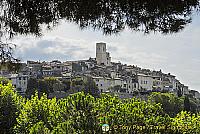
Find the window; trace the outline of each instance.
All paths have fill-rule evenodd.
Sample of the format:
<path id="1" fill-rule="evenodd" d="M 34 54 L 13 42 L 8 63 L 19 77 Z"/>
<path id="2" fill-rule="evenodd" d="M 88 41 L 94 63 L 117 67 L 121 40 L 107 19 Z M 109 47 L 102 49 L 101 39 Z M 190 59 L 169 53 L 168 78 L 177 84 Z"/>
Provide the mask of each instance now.
<path id="1" fill-rule="evenodd" d="M 19 77 L 19 80 L 21 80 L 21 77 Z"/>
<path id="2" fill-rule="evenodd" d="M 102 84 L 101 85 L 102 87 Z"/>
<path id="3" fill-rule="evenodd" d="M 23 80 L 26 80 L 26 77 L 23 77 Z"/>
<path id="4" fill-rule="evenodd" d="M 95 85 L 98 86 L 98 84 Z"/>

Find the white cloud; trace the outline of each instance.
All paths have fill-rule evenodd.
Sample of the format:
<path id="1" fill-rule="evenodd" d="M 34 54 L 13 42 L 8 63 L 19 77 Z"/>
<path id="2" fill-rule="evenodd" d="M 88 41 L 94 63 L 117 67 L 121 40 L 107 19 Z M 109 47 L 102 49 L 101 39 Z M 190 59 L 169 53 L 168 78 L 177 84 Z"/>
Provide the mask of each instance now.
<path id="1" fill-rule="evenodd" d="M 91 48 L 88 47 L 89 42 L 83 40 L 79 40 L 65 39 L 61 37 L 44 37 L 37 40 L 36 40 L 33 38 L 26 38 L 22 37 L 21 39 L 17 41 L 17 50 L 15 54 L 21 58 L 23 60 L 52 60 L 56 59 L 65 60 L 73 60 L 84 59 L 90 57 L 91 57 L 92 52 Z"/>

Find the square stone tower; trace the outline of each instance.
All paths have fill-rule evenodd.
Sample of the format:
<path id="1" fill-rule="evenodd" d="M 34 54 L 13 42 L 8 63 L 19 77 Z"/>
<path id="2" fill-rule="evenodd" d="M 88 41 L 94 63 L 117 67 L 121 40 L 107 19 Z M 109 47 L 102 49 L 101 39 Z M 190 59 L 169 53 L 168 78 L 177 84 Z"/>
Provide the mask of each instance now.
<path id="1" fill-rule="evenodd" d="M 99 43 L 96 43 L 96 58 L 97 64 L 101 65 L 110 66 L 111 64 L 111 58 L 109 53 L 107 52 L 106 51 L 106 43 L 101 43 L 103 42 Z"/>

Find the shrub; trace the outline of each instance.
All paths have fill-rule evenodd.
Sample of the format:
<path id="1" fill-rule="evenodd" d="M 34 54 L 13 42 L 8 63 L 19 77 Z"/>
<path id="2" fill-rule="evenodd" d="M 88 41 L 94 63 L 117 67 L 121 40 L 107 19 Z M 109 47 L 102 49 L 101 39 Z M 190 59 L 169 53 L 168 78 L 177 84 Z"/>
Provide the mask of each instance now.
<path id="1" fill-rule="evenodd" d="M 180 134 L 184 133 L 188 134 L 193 133 L 200 133 L 200 115 L 182 111 L 174 117 L 170 117 L 163 109 L 161 104 L 150 101 L 145 102 L 135 98 L 127 99 L 123 100 L 117 97 L 106 94 L 102 94 L 97 98 L 83 92 L 79 92 L 68 96 L 68 98 L 56 100 L 56 98 L 50 99 L 44 94 L 39 98 L 37 92 L 29 99 L 24 99 L 14 92 L 12 85 L 10 83 L 6 84 L 0 84 L 0 129 L 2 133 L 47 134 L 51 133 L 53 134 L 68 133 L 72 134 L 77 133 L 85 133 L 89 134 L 98 133 L 103 133 L 102 128 L 102 124 L 108 124 L 110 127 L 110 133 L 134 133 L 147 134 Z"/>
<path id="2" fill-rule="evenodd" d="M 57 123 L 61 122 L 62 118 L 62 117 L 60 114 L 60 109 L 57 103 L 55 98 L 51 99 L 47 99 L 47 97 L 48 96 L 44 95 L 40 98 L 38 98 L 38 94 L 37 93 L 33 96 L 32 96 L 30 100 L 29 99 L 24 103 L 22 108 L 20 109 L 20 113 L 17 119 L 17 124 L 15 127 L 15 132 L 18 133 L 29 133 L 35 130 L 36 128 L 39 129 L 37 123 L 41 124 L 46 128 L 49 130 L 53 130 L 54 126 L 57 126 Z"/>
<path id="3" fill-rule="evenodd" d="M 13 89 L 12 85 L 10 83 L 6 84 L 4 84 L 0 83 L 0 127 L 1 133 L 11 133 L 13 132 L 13 128 L 17 121 L 16 122 L 16 117 L 17 119 L 19 112 L 21 102 L 22 104 L 23 99 L 16 94 Z"/>

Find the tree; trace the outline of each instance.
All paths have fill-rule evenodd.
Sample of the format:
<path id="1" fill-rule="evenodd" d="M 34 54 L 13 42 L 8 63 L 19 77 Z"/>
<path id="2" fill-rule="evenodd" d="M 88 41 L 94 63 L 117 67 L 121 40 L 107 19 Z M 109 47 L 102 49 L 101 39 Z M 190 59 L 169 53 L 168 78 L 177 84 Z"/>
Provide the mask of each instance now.
<path id="1" fill-rule="evenodd" d="M 30 98 L 32 99 L 26 100 L 27 101 L 23 104 L 23 108 L 20 109 L 20 113 L 18 117 L 17 118 L 17 123 L 14 128 L 16 133 L 37 133 L 48 132 L 51 130 L 53 130 L 53 127 L 57 126 L 57 123 L 61 122 L 63 118 L 62 119 L 61 112 L 62 112 L 58 104 L 57 106 L 56 98 L 47 100 L 49 99 L 47 97 L 44 93 L 39 99 L 37 92 L 35 95 Z"/>
<path id="2" fill-rule="evenodd" d="M 76 23 L 82 28 L 90 26 L 96 29 L 101 29 L 106 34 L 117 33 L 123 30 L 126 26 L 135 31 L 141 30 L 145 32 L 154 31 L 159 31 L 165 33 L 173 32 L 177 32 L 182 29 L 183 29 L 186 24 L 190 22 L 190 16 L 193 9 L 200 4 L 198 0 L 175 1 L 165 0 L 167 1 L 158 0 L 150 1 L 146 0 L 142 1 L 138 0 L 133 1 L 129 0 L 120 1 L 116 0 L 108 1 L 102 1 L 98 0 L 94 1 L 90 0 L 86 2 L 82 0 L 74 0 L 73 3 L 69 1 L 62 0 L 56 1 L 50 0 L 34 1 L 27 1 L 23 0 L 19 2 L 10 1 L 6 0 L 1 2 L 2 9 L 7 10 L 6 15 L 3 13 L 1 16 L 1 25 L 10 28 L 9 33 L 10 37 L 11 36 L 18 33 L 22 34 L 33 33 L 31 34 L 41 35 L 41 28 L 40 24 L 46 24 L 50 28 L 58 23 L 60 19 L 66 19 Z"/>
<path id="3" fill-rule="evenodd" d="M 180 97 L 184 94 L 182 92 L 180 88 L 180 87 L 178 87 L 177 96 Z"/>
<path id="4" fill-rule="evenodd" d="M 27 97 L 31 97 L 31 95 L 34 95 L 37 90 L 39 86 L 38 84 L 38 80 L 35 78 L 31 78 L 28 80 L 26 94 Z"/>
<path id="5" fill-rule="evenodd" d="M 53 77 L 45 77 L 44 79 L 40 79 L 30 78 L 28 81 L 27 89 L 26 94 L 27 97 L 31 97 L 30 96 L 35 94 L 35 93 L 37 90 L 39 94 L 46 93 L 48 96 L 48 94 L 53 92 L 55 91 L 59 91 L 64 90 L 64 86 L 57 78 Z"/>
<path id="6" fill-rule="evenodd" d="M 44 93 L 48 95 L 51 91 L 50 91 L 48 83 L 44 80 L 43 79 L 39 79 L 38 82 L 38 90 L 39 96 L 42 96 L 43 92 Z"/>
<path id="7" fill-rule="evenodd" d="M 77 78 L 72 80 L 71 85 L 71 89 L 76 92 L 84 91 L 82 92 L 87 93 L 88 93 L 96 97 L 98 97 L 100 93 L 98 87 L 97 88 L 96 84 L 92 78 L 93 77 L 84 77 L 84 80 L 82 79 Z"/>
<path id="8" fill-rule="evenodd" d="M 175 96 L 175 94 L 169 93 L 152 93 L 149 97 L 149 101 L 162 104 L 162 107 L 165 113 L 166 113 L 172 117 L 173 117 L 178 113 L 184 109 L 183 103 L 183 99 L 179 97 Z"/>
<path id="9" fill-rule="evenodd" d="M 64 83 L 64 87 L 65 89 L 64 90 L 65 92 L 70 89 L 71 83 L 71 81 L 69 80 L 62 80 L 63 85 Z"/>
<path id="10" fill-rule="evenodd" d="M 0 78 L 0 84 L 5 85 L 7 85 L 9 82 L 9 80 L 5 78 L 1 77 Z"/>
<path id="11" fill-rule="evenodd" d="M 79 78 L 76 78 L 72 80 L 71 79 L 70 88 L 71 89 L 73 93 L 81 91 L 85 90 L 84 89 L 84 81 L 83 80 Z"/>
<path id="12" fill-rule="evenodd" d="M 18 71 L 20 67 L 20 63 L 19 65 L 20 60 L 15 58 L 13 55 L 13 50 L 14 50 L 16 46 L 14 44 L 10 43 L 3 43 L 0 39 L 0 61 L 1 67 L 0 65 L 0 70 L 4 68 L 5 69 L 11 71 Z M 1 36 L 0 38 L 1 40 Z"/>
<path id="13" fill-rule="evenodd" d="M 0 83 L 0 127 L 1 133 L 5 133 L 3 134 L 9 133 L 13 133 L 13 128 L 17 121 L 16 118 L 17 118 L 19 113 L 20 103 L 24 103 L 23 102 L 22 98 L 20 101 L 20 97 L 15 93 L 11 84 L 9 83 L 5 85 L 5 84 Z"/>
<path id="14" fill-rule="evenodd" d="M 53 89 L 54 93 L 56 91 L 64 91 L 64 84 L 61 83 L 63 82 L 58 81 L 57 82 L 53 84 Z"/>
<path id="15" fill-rule="evenodd" d="M 200 133 L 200 118 L 199 114 L 194 114 L 184 111 L 179 112 L 175 117 L 171 117 L 162 111 L 164 110 L 159 103 L 147 101 L 142 101 L 136 98 L 126 99 L 121 99 L 115 96 L 112 96 L 108 94 L 101 94 L 101 97 L 96 98 L 91 95 L 81 92 L 70 95 L 63 99 L 56 100 L 56 98 L 50 99 L 44 94 L 39 98 L 37 93 L 29 99 L 23 98 L 14 92 L 12 86 L 9 82 L 7 85 L 0 84 L 0 127 L 1 133 L 28 133 L 33 134 L 40 133 L 44 134 L 51 133 L 55 134 L 60 133 L 85 133 L 89 134 L 98 133 L 102 133 L 102 124 L 108 124 L 111 126 L 109 132 L 112 133 L 144 133 L 153 134 L 158 133 L 167 134 L 188 133 L 186 134 Z M 172 101 L 174 96 L 171 94 L 160 94 L 153 93 L 154 97 L 165 99 L 169 97 Z M 119 125 L 123 124 L 123 128 Z"/>
<path id="16" fill-rule="evenodd" d="M 79 86 L 77 85 L 81 86 L 84 86 L 84 81 L 83 80 L 79 78 L 76 78 L 72 80 L 71 83 L 72 86 Z"/>
<path id="17" fill-rule="evenodd" d="M 184 110 L 186 111 L 190 111 L 191 110 L 189 97 L 187 96 L 185 96 L 184 99 Z"/>
<path id="18" fill-rule="evenodd" d="M 120 92 L 122 88 L 121 87 L 120 85 L 116 85 L 116 86 L 110 88 L 111 91 L 114 92 Z"/>
<path id="19" fill-rule="evenodd" d="M 46 77 L 43 79 L 45 83 L 46 83 L 48 87 L 46 89 L 50 92 L 54 92 L 54 84 L 55 84 L 59 83 L 58 79 L 54 77 Z"/>
<path id="20" fill-rule="evenodd" d="M 96 84 L 92 78 L 93 77 L 87 77 L 85 81 L 84 82 L 84 87 L 85 91 L 84 89 L 85 92 L 90 94 L 96 97 L 98 97 L 100 94 L 98 87 L 97 88 Z"/>
<path id="21" fill-rule="evenodd" d="M 199 103 L 200 102 L 195 99 L 189 99 L 190 101 L 190 112 L 193 113 L 199 113 L 199 108 L 198 107 Z"/>

